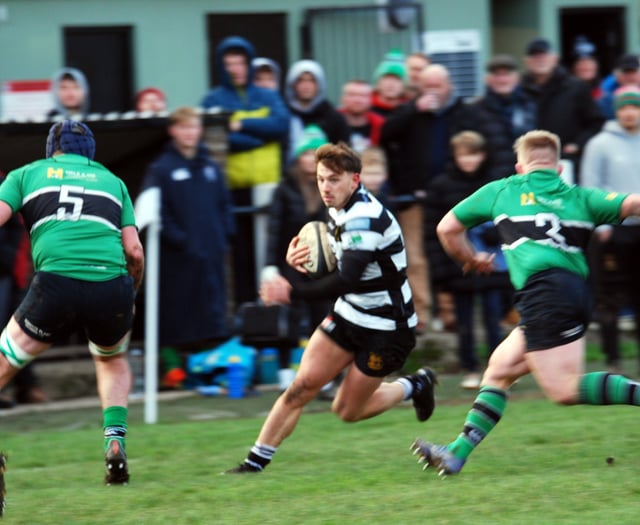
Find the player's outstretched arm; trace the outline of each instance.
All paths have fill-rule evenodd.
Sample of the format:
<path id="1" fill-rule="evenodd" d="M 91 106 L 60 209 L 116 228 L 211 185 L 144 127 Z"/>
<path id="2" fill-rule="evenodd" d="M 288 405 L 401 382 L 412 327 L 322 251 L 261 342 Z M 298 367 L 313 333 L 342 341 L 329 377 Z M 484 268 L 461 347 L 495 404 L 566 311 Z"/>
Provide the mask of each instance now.
<path id="1" fill-rule="evenodd" d="M 11 208 L 6 202 L 2 201 L 0 201 L 0 226 L 2 226 L 7 222 L 8 222 L 11 217 L 13 214 L 13 212 Z"/>
<path id="2" fill-rule="evenodd" d="M 458 219 L 452 211 L 449 211 L 440 222 L 437 227 L 437 235 L 443 247 L 448 254 L 462 265 L 463 272 L 489 273 L 494 270 L 493 262 L 495 255 L 482 252 L 476 252 L 469 239 L 466 232 L 466 228 Z"/>
<path id="3" fill-rule="evenodd" d="M 640 216 L 640 194 L 635 194 L 635 193 L 627 196 L 622 203 L 620 214 L 621 220 L 630 216 Z"/>
<path id="4" fill-rule="evenodd" d="M 122 229 L 122 242 L 126 260 L 128 273 L 133 277 L 135 290 L 137 291 L 142 280 L 144 271 L 144 254 L 142 245 L 140 241 L 136 226 L 127 226 Z"/>

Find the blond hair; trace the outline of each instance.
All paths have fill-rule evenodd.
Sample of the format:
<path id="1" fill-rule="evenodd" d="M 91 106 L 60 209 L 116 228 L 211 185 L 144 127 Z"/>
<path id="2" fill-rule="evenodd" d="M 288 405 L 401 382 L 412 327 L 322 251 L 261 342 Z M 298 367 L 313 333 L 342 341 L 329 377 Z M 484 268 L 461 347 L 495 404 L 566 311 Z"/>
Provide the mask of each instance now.
<path id="1" fill-rule="evenodd" d="M 384 150 L 378 147 L 374 146 L 370 146 L 365 149 L 361 152 L 361 161 L 363 166 L 382 166 L 385 170 L 387 167 L 387 161 L 386 156 Z"/>
<path id="2" fill-rule="evenodd" d="M 561 144 L 558 135 L 545 130 L 532 130 L 519 137 L 515 142 L 513 148 L 519 163 L 539 163 L 553 165 L 558 165 L 560 158 Z"/>
<path id="3" fill-rule="evenodd" d="M 182 106 L 172 111 L 168 118 L 170 126 L 195 118 L 201 121 L 201 116 L 199 112 L 194 108 L 189 106 Z"/>
<path id="4" fill-rule="evenodd" d="M 474 131 L 463 131 L 454 135 L 450 140 L 450 145 L 453 151 L 459 148 L 463 148 L 472 153 L 486 152 L 486 142 L 484 138 L 481 134 Z"/>

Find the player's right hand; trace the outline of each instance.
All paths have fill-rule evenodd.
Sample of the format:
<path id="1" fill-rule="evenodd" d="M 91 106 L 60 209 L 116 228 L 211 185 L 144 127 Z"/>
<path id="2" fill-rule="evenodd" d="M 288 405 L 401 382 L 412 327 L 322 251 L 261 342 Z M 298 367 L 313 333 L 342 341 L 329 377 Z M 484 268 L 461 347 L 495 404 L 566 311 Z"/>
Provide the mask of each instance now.
<path id="1" fill-rule="evenodd" d="M 476 252 L 473 257 L 474 258 L 464 264 L 462 269 L 464 274 L 471 272 L 482 274 L 487 274 L 495 271 L 494 258 L 495 260 L 495 254 L 490 254 L 486 252 Z"/>
<path id="2" fill-rule="evenodd" d="M 263 282 L 260 287 L 260 298 L 265 305 L 284 304 L 290 304 L 290 299 L 291 285 L 284 277 L 277 275 L 268 280 Z"/>

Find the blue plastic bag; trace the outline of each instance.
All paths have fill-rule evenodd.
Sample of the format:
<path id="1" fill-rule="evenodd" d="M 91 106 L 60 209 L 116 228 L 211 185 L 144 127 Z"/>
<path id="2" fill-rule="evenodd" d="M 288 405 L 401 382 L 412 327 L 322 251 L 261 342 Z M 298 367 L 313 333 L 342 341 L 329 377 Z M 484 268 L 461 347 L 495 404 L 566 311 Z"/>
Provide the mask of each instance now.
<path id="1" fill-rule="evenodd" d="M 227 387 L 228 383 L 227 371 L 230 362 L 235 362 L 242 366 L 244 373 L 244 388 L 250 386 L 255 372 L 257 350 L 253 347 L 242 345 L 238 337 L 234 337 L 221 345 L 212 349 L 190 355 L 187 360 L 187 373 L 196 379 L 196 383 L 205 384 L 215 384 Z"/>

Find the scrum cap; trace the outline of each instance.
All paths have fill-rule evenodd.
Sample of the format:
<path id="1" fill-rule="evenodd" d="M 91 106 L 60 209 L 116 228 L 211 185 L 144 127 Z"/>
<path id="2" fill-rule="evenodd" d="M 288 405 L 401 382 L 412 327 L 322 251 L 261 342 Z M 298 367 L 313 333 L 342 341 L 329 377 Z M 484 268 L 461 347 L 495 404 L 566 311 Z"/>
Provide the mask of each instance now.
<path id="1" fill-rule="evenodd" d="M 93 159 L 95 154 L 95 140 L 93 134 L 88 126 L 84 123 L 72 120 L 66 120 L 56 123 L 50 128 L 47 139 L 46 146 L 46 157 L 49 158 L 57 151 L 85 156 L 90 159 Z"/>

